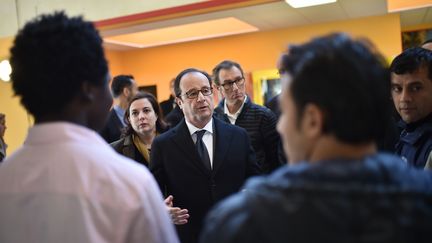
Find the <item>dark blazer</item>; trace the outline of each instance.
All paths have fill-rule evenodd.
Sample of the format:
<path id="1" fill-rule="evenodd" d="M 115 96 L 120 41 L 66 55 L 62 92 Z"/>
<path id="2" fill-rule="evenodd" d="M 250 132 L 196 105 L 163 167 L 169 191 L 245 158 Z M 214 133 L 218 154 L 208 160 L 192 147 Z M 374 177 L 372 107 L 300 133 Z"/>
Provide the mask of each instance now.
<path id="1" fill-rule="evenodd" d="M 172 111 L 174 107 L 173 105 L 175 101 L 175 97 L 171 95 L 170 95 L 169 99 L 163 101 L 159 104 L 162 111 L 163 116 L 165 117 Z"/>
<path id="2" fill-rule="evenodd" d="M 147 167 L 149 163 L 139 151 L 136 147 L 133 142 L 132 135 L 131 135 L 124 137 L 110 144 L 113 148 L 115 150 L 120 154 L 121 154 Z"/>
<path id="3" fill-rule="evenodd" d="M 108 142 L 106 143 L 111 143 L 120 139 L 121 135 L 121 130 L 123 129 L 123 125 L 119 119 L 114 109 L 111 109 L 108 119 L 108 120 L 104 128 L 100 131 L 100 135 Z"/>
<path id="4" fill-rule="evenodd" d="M 279 151 L 278 147 L 280 143 L 280 137 L 276 130 L 277 119 L 274 113 L 270 109 L 256 104 L 251 101 L 250 97 L 248 97 L 235 123 L 235 125 L 245 129 L 250 137 L 251 143 L 255 151 L 258 162 L 264 173 L 269 173 L 285 163 L 285 159 L 281 161 L 278 155 Z M 214 112 L 215 116 L 225 122 L 230 123 L 228 116 L 224 112 L 224 107 L 225 99 L 223 99 L 215 109 Z"/>
<path id="5" fill-rule="evenodd" d="M 204 217 L 212 205 L 224 198 L 236 192 L 240 189 L 246 178 L 261 173 L 256 161 L 254 152 L 250 144 L 249 137 L 244 129 L 225 123 L 213 117 L 214 131 L 213 137 L 214 141 L 213 168 L 210 172 L 201 161 L 184 119 L 175 127 L 154 139 L 152 146 L 150 169 L 164 194 L 174 196 L 174 206 L 188 209 L 190 217 L 188 224 L 177 226 L 177 230 L 182 243 L 196 243 L 202 226 Z"/>
<path id="6" fill-rule="evenodd" d="M 165 121 L 170 127 L 174 127 L 183 119 L 184 115 L 182 111 L 179 107 L 180 106 L 176 106 L 166 117 L 165 115 Z"/>

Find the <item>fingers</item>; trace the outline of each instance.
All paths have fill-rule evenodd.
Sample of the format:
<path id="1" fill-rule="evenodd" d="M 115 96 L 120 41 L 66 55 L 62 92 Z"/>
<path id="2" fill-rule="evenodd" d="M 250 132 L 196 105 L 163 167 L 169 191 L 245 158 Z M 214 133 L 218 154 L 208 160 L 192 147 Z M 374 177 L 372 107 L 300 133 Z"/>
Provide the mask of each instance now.
<path id="1" fill-rule="evenodd" d="M 179 225 L 186 224 L 188 221 L 189 216 L 188 211 L 187 209 L 181 209 L 177 207 L 175 208 L 171 208 L 169 209 L 169 213 L 174 224 Z"/>
<path id="2" fill-rule="evenodd" d="M 172 207 L 173 205 L 173 196 L 171 195 L 169 195 L 164 201 L 167 206 Z"/>

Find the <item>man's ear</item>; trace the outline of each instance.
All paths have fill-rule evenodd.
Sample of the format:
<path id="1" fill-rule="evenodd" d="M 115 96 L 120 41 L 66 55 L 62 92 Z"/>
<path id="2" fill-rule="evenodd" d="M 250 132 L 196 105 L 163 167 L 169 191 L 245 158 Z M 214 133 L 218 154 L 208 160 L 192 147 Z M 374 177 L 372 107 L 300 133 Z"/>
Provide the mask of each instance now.
<path id="1" fill-rule="evenodd" d="M 95 93 L 94 95 L 95 90 L 93 86 L 86 81 L 84 81 L 81 86 L 81 95 L 80 95 L 83 101 L 87 102 L 91 102 L 94 101 L 95 97 Z"/>
<path id="2" fill-rule="evenodd" d="M 301 122 L 301 128 L 304 133 L 307 137 L 311 138 L 315 138 L 319 137 L 322 133 L 323 126 L 324 120 L 324 114 L 323 112 L 317 105 L 313 104 L 307 104 L 304 109 L 304 110 Z"/>
<path id="3" fill-rule="evenodd" d="M 128 88 L 130 87 L 124 87 L 122 91 L 122 93 L 125 97 L 129 97 L 129 96 L 131 92 L 132 91 Z"/>
<path id="4" fill-rule="evenodd" d="M 175 100 L 180 109 L 182 109 L 182 106 L 183 102 L 181 98 L 177 97 L 176 96 Z"/>
<path id="5" fill-rule="evenodd" d="M 218 90 L 220 95 L 221 95 L 222 98 L 225 98 L 224 93 L 222 91 L 223 87 L 215 84 L 214 82 L 213 85 L 213 89 L 214 89 Z"/>

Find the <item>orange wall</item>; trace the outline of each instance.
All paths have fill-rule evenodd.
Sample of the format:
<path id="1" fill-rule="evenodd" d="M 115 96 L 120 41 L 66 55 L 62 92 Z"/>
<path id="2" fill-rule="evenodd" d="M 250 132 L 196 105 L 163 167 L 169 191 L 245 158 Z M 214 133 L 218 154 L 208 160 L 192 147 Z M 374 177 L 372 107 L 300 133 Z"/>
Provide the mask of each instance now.
<path id="1" fill-rule="evenodd" d="M 278 57 L 289 43 L 301 43 L 314 36 L 337 31 L 344 31 L 356 36 L 366 36 L 374 42 L 384 55 L 390 58 L 401 52 L 401 36 L 400 21 L 398 13 L 384 16 L 364 18 L 347 21 L 319 24 L 301 27 L 282 29 L 260 33 L 254 33 L 201 41 L 123 52 L 113 51 L 106 51 L 106 55 L 109 62 L 110 69 L 113 76 L 123 73 L 134 75 L 140 85 L 148 85 L 157 84 L 159 101 L 165 99 L 169 96 L 169 81 L 183 69 L 189 67 L 197 67 L 210 72 L 214 65 L 224 59 L 232 59 L 238 61 L 243 67 L 246 72 L 265 69 L 274 68 Z M 8 129 L 5 136 L 6 141 L 9 145 L 8 154 L 12 153 L 15 149 L 23 143 L 27 129 L 31 124 L 26 113 L 20 104 L 18 98 L 13 98 L 11 84 L 0 82 L 0 112 L 6 113 Z M 8 54 L 12 38 L 0 39 L 0 58 Z"/>
<path id="2" fill-rule="evenodd" d="M 169 95 L 169 81 L 182 70 L 189 67 L 196 67 L 210 72 L 217 63 L 224 59 L 232 59 L 238 61 L 243 67 L 245 72 L 272 68 L 276 67 L 276 61 L 281 52 L 285 50 L 289 43 L 301 43 L 315 36 L 338 31 L 346 32 L 357 37 L 368 37 L 386 57 L 390 59 L 401 52 L 401 38 L 400 19 L 398 14 L 390 14 L 383 16 L 362 18 L 346 21 L 334 22 L 282 29 L 258 33 L 253 33 L 200 41 L 122 52 L 114 52 L 118 55 L 109 55 L 113 75 L 118 75 L 117 71 L 134 75 L 139 85 L 152 85 L 157 84 L 158 90 L 158 100 L 165 100 Z"/>

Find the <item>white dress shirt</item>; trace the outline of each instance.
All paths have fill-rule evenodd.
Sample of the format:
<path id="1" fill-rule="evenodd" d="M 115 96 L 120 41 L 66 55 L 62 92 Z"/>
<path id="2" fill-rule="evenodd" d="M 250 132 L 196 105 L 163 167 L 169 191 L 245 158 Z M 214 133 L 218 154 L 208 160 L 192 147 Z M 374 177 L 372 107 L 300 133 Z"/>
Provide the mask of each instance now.
<path id="1" fill-rule="evenodd" d="M 29 129 L 29 133 L 23 146 L 5 160 L 0 166 L 0 242 L 15 243 L 72 243 L 103 242 L 117 243 L 130 242 L 179 242 L 174 227 L 170 220 L 159 189 L 152 176 L 145 167 L 116 153 L 97 133 L 82 126 L 64 122 L 56 122 L 37 125 Z"/>
<path id="2" fill-rule="evenodd" d="M 193 142 L 196 143 L 197 138 L 197 134 L 195 134 L 196 131 L 201 130 L 206 130 L 205 134 L 203 135 L 202 139 L 208 151 L 210 160 L 211 168 L 213 168 L 213 122 L 212 117 L 209 122 L 205 125 L 205 127 L 201 129 L 196 127 L 190 123 L 189 123 L 185 118 L 186 124 L 192 137 Z"/>
<path id="3" fill-rule="evenodd" d="M 225 98 L 224 102 L 224 112 L 227 116 L 231 124 L 235 125 L 236 120 L 241 112 L 247 100 L 247 97 L 246 94 L 243 102 L 240 108 L 234 113 L 230 113 L 230 112 L 227 105 L 226 100 Z"/>

